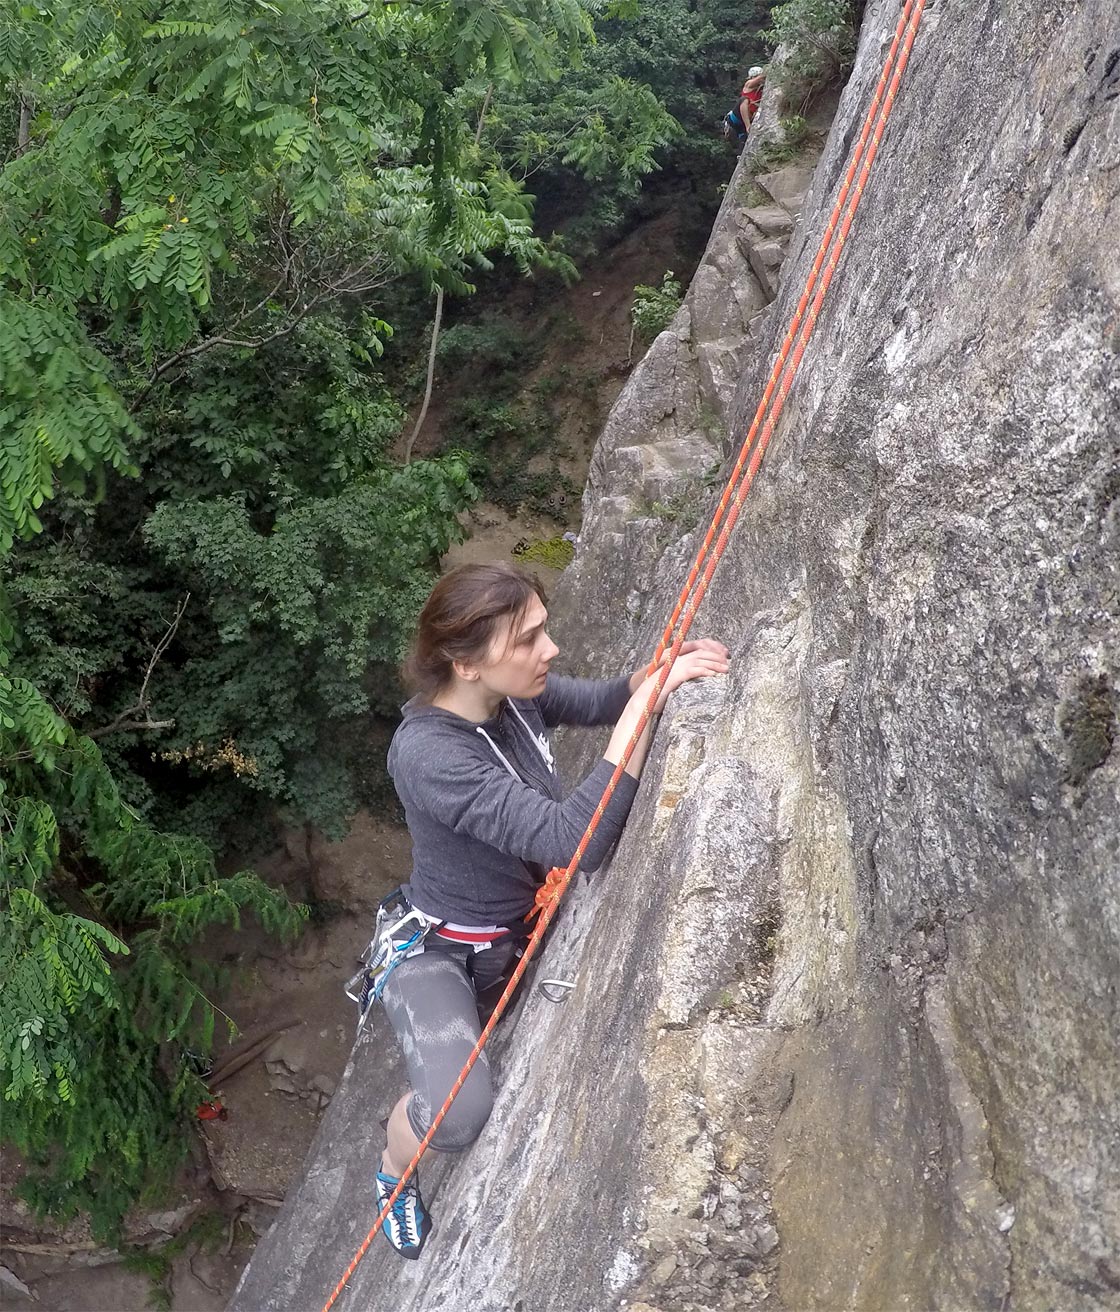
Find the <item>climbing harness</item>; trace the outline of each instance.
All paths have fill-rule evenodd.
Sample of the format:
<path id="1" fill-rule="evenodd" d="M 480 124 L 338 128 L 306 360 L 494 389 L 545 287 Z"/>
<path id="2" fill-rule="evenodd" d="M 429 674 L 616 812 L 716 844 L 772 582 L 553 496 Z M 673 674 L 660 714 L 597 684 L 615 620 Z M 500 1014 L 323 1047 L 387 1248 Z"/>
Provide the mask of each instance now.
<path id="1" fill-rule="evenodd" d="M 539 913 L 527 946 L 473 1049 L 397 1185 L 325 1303 L 322 1312 L 333 1307 L 428 1148 L 518 986 L 547 929 L 647 725 L 729 539 L 789 393 L 860 202 L 918 32 L 926 0 L 905 0 L 869 109 L 791 323 L 777 355 L 762 398 L 705 537 L 648 670 L 659 674 L 647 704 L 566 869 L 552 869 L 532 914 Z M 668 649 L 670 660 L 661 660 Z"/>
<path id="2" fill-rule="evenodd" d="M 414 907 L 402 886 L 379 903 L 373 936 L 361 955 L 361 968 L 347 983 L 344 992 L 360 1008 L 356 1031 L 360 1033 L 374 1005 L 380 998 L 388 980 L 402 962 L 423 952 L 428 934 L 467 946 L 472 953 L 487 950 L 499 939 L 507 938 L 512 931 L 508 926 L 461 926 L 438 920 Z M 507 698 L 509 709 L 523 727 L 550 773 L 555 774 L 554 757 L 546 734 L 536 734 L 513 701 Z M 513 777 L 521 781 L 520 775 L 486 730 L 479 726 L 476 731 L 484 738 L 497 758 Z"/>
<path id="3" fill-rule="evenodd" d="M 360 1033 L 375 1003 L 379 1000 L 392 973 L 404 961 L 425 951 L 427 937 L 434 936 L 466 947 L 470 954 L 488 950 L 498 941 L 507 939 L 514 932 L 507 925 L 466 926 L 438 920 L 412 906 L 402 885 L 379 904 L 373 937 L 361 955 L 362 968 L 345 985 L 345 995 L 359 1006 L 357 1029 Z"/>
<path id="4" fill-rule="evenodd" d="M 358 1004 L 359 1010 L 357 1029 L 360 1034 L 375 1002 L 379 999 L 390 976 L 400 963 L 424 950 L 424 941 L 430 931 L 441 923 L 415 908 L 409 902 L 402 888 L 398 888 L 379 903 L 373 937 L 361 956 L 362 967 L 345 986 L 345 995 Z"/>
<path id="5" fill-rule="evenodd" d="M 733 134 L 739 142 L 745 141 L 747 134 L 747 126 L 737 108 L 733 108 L 723 118 L 721 124 L 722 135 L 729 140 Z"/>

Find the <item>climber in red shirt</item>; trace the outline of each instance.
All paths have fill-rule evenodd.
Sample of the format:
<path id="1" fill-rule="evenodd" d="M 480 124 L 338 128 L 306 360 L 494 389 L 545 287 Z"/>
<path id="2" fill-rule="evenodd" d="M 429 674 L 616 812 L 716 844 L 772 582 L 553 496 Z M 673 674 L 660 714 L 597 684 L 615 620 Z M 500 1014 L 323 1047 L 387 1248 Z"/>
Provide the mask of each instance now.
<path id="1" fill-rule="evenodd" d="M 739 114 L 748 130 L 759 109 L 766 78 L 764 69 L 759 66 L 749 68 L 748 77 L 740 93 Z"/>

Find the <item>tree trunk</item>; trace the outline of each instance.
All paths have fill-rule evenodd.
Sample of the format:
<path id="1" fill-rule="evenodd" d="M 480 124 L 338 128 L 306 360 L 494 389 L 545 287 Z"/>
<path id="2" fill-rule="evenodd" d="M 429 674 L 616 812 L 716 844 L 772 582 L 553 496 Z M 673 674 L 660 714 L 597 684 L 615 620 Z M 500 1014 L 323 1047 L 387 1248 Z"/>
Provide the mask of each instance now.
<path id="1" fill-rule="evenodd" d="M 29 100 L 21 94 L 20 103 L 19 120 L 17 142 L 17 149 L 20 154 L 28 147 L 30 139 L 30 121 L 32 110 L 32 106 Z"/>
<path id="2" fill-rule="evenodd" d="M 491 98 L 494 84 L 490 83 L 487 88 L 483 103 L 478 118 L 474 143 L 476 150 L 479 148 L 483 130 L 485 114 L 488 108 Z"/>
<path id="3" fill-rule="evenodd" d="M 438 341 L 443 307 L 443 287 L 437 288 L 435 315 L 432 332 L 425 393 L 420 412 L 407 444 L 404 455 L 404 464 L 410 463 L 414 445 L 423 425 L 429 406 L 432 393 Z"/>

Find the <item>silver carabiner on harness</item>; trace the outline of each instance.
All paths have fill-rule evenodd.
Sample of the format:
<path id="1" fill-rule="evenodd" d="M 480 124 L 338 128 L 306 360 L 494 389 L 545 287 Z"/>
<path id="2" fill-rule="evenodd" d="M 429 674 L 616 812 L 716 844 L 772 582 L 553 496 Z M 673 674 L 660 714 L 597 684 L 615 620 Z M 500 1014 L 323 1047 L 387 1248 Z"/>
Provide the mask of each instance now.
<path id="1" fill-rule="evenodd" d="M 379 905 L 373 938 L 361 955 L 362 967 L 345 986 L 346 996 L 359 1005 L 359 1015 L 357 1028 L 360 1032 L 375 1002 L 380 998 L 388 978 L 400 963 L 424 950 L 424 940 L 431 929 L 441 923 L 410 905 L 401 890 L 397 889 Z"/>

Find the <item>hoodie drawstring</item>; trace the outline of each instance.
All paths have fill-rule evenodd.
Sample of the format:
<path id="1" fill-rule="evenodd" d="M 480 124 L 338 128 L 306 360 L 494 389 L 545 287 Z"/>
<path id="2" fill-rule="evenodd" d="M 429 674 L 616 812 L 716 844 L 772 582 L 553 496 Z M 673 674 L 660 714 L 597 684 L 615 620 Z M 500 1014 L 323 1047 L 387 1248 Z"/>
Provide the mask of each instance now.
<path id="1" fill-rule="evenodd" d="M 497 757 L 513 777 L 520 782 L 524 782 L 518 773 L 504 754 L 499 748 L 489 734 L 480 726 L 476 726 L 476 732 L 480 734 L 486 740 Z"/>
<path id="2" fill-rule="evenodd" d="M 537 749 L 551 774 L 555 774 L 554 759 L 547 738 L 543 735 L 537 735 L 511 700 L 507 698 L 507 703 L 514 714 L 521 723 Z M 494 753 L 512 776 L 521 782 L 525 782 L 489 734 L 479 725 L 476 730 L 487 742 Z"/>

